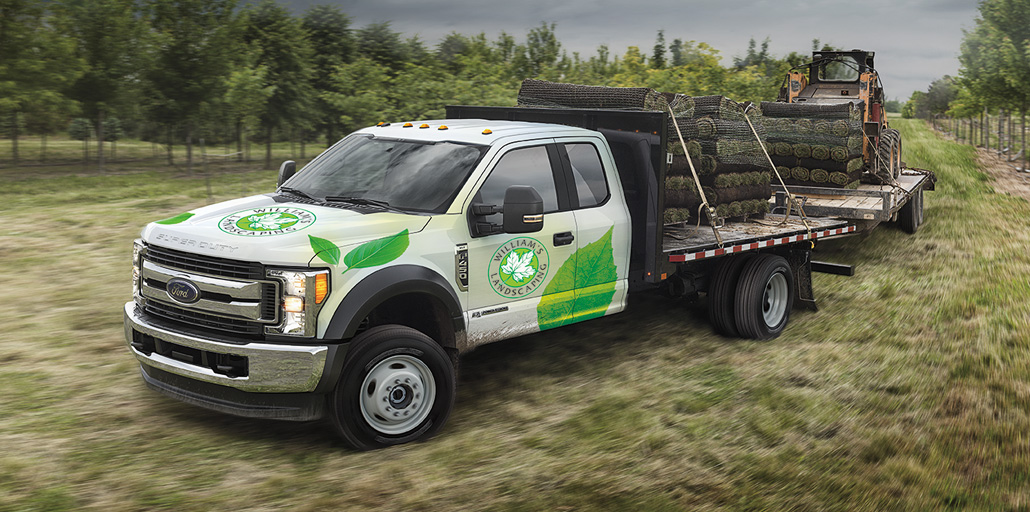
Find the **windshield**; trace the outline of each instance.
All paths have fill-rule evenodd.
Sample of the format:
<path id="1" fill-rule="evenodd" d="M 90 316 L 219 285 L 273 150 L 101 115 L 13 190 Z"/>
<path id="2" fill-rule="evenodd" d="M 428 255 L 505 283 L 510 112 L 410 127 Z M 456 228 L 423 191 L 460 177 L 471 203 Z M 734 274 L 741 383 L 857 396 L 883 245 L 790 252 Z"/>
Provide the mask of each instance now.
<path id="1" fill-rule="evenodd" d="M 356 134 L 350 136 L 318 157 L 283 185 L 320 200 L 345 198 L 364 199 L 388 203 L 391 208 L 438 213 L 445 211 L 486 150 L 487 146 L 446 142 L 430 142 L 379 138 L 366 134 Z"/>
<path id="2" fill-rule="evenodd" d="M 827 62 L 819 67 L 819 79 L 823 81 L 844 82 L 852 82 L 858 80 L 859 76 L 859 68 L 858 63 L 853 57 L 847 56 L 840 56 L 834 60 Z"/>

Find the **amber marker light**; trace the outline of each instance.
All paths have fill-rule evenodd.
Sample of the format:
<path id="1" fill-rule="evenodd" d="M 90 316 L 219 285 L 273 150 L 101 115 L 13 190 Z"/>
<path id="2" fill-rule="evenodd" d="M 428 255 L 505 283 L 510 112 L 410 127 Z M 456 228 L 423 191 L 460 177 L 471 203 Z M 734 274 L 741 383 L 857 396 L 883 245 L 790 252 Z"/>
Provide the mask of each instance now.
<path id="1" fill-rule="evenodd" d="M 429 125 L 427 124 L 423 124 L 419 126 L 420 129 L 424 129 L 429 128 Z"/>
<path id="2" fill-rule="evenodd" d="M 328 274 L 322 273 L 316 275 L 315 286 L 315 303 L 320 305 L 328 294 Z"/>
<path id="3" fill-rule="evenodd" d="M 445 125 L 442 125 L 438 127 L 438 130 L 446 130 L 449 128 Z"/>
<path id="4" fill-rule="evenodd" d="M 413 124 L 409 122 L 403 124 L 402 127 L 407 128 L 413 127 Z"/>
<path id="5" fill-rule="evenodd" d="M 492 134 L 492 130 L 488 129 L 484 129 L 482 133 L 484 135 L 488 135 Z"/>

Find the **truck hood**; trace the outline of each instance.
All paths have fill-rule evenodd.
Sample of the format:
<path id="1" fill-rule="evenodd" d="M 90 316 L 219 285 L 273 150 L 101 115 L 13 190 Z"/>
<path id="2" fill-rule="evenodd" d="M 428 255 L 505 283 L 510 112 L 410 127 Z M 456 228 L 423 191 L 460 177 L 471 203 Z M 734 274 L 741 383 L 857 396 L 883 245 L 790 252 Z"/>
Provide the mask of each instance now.
<path id="1" fill-rule="evenodd" d="M 374 239 L 395 235 L 404 230 L 414 234 L 425 228 L 431 217 L 387 212 L 363 213 L 347 209 L 285 201 L 283 196 L 261 195 L 216 204 L 148 224 L 140 235 L 146 243 L 203 255 L 257 262 L 270 265 L 304 266 L 316 261 L 311 237 L 328 240 L 342 249 Z"/>

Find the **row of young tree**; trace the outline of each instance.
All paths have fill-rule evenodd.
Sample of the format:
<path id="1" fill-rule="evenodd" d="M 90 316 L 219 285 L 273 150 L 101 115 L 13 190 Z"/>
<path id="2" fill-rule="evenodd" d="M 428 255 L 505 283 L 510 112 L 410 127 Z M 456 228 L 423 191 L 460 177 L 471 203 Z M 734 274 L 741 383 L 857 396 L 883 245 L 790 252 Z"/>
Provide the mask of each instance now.
<path id="1" fill-rule="evenodd" d="M 903 108 L 903 115 L 934 120 L 935 125 L 963 140 L 1002 152 L 1010 149 L 1011 159 L 1022 156 L 1022 168 L 1027 169 L 1026 136 L 1026 117 L 1030 102 L 1030 0 L 981 0 L 979 7 L 979 16 L 970 30 L 965 31 L 959 54 L 960 68 L 958 77 L 946 76 L 933 82 L 926 92 L 916 91 Z M 1014 151 L 1017 143 L 1020 148 L 1019 152 Z"/>
<path id="2" fill-rule="evenodd" d="M 660 30 L 649 53 L 630 46 L 623 55 L 615 55 L 603 44 L 590 57 L 564 51 L 552 23 L 532 28 L 521 42 L 507 32 L 495 37 L 452 33 L 432 48 L 416 37 L 405 37 L 383 22 L 353 29 L 347 14 L 332 6 L 316 6 L 297 17 L 272 0 L 240 6 L 238 0 L 0 0 L 0 124 L 11 138 L 13 160 L 18 161 L 18 137 L 27 133 L 45 136 L 67 130 L 73 118 L 87 118 L 98 146 L 96 155 L 101 171 L 105 161 L 104 141 L 112 140 L 111 118 L 117 118 L 125 132 L 137 138 L 166 143 L 170 161 L 172 143 L 186 144 L 188 165 L 192 165 L 193 142 L 206 137 L 209 142 L 234 143 L 239 155 L 247 138 L 265 143 L 265 164 L 270 166 L 272 140 L 309 141 L 323 138 L 328 145 L 347 132 L 382 120 L 442 117 L 447 104 L 513 105 L 520 80 L 529 77 L 598 85 L 643 86 L 695 95 L 722 94 L 738 100 L 773 100 L 786 70 L 808 59 L 797 52 L 779 58 L 770 54 L 767 40 L 759 45 L 753 39 L 745 55 L 724 66 L 718 51 L 704 43 L 675 38 L 669 42 Z"/>

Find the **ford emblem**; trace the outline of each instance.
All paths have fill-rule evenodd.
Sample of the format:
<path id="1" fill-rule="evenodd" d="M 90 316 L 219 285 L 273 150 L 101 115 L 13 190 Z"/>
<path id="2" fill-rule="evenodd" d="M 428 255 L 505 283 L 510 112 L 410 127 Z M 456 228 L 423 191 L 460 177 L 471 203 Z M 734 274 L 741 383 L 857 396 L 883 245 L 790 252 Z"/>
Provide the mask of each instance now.
<path id="1" fill-rule="evenodd" d="M 188 304 L 196 303 L 200 298 L 200 290 L 194 283 L 188 280 L 180 278 L 174 278 L 169 280 L 166 286 L 166 290 L 169 296 L 174 300 L 181 303 Z"/>

